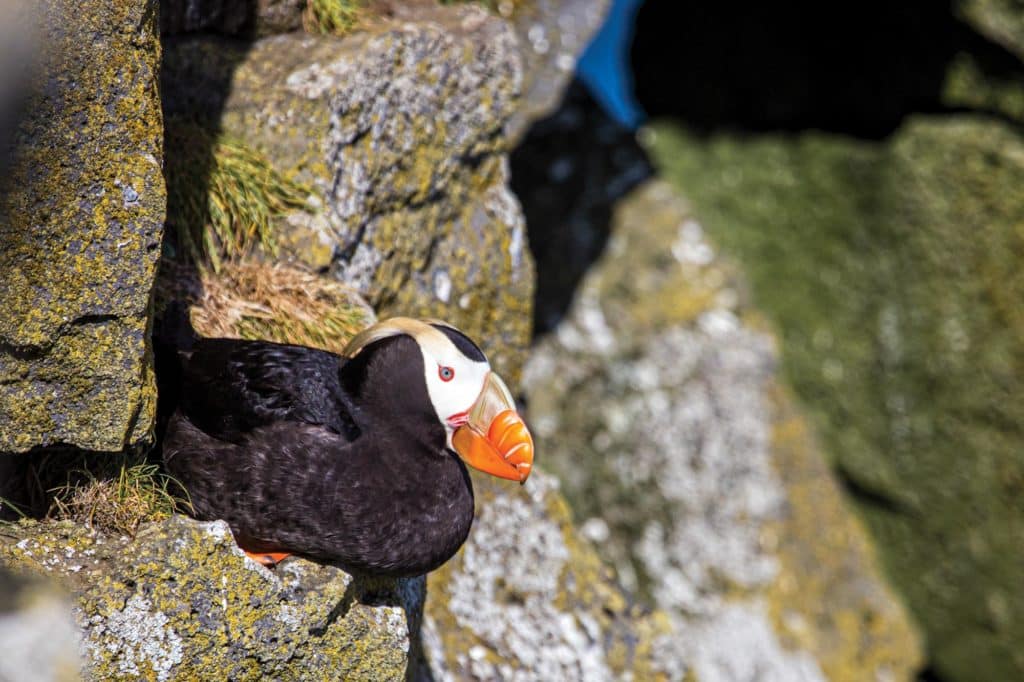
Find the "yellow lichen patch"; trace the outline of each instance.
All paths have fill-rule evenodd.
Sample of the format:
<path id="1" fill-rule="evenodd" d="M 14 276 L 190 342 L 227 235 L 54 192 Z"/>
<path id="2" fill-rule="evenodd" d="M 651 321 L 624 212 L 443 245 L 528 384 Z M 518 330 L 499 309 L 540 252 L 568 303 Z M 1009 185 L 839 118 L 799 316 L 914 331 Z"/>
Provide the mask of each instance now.
<path id="1" fill-rule="evenodd" d="M 769 609 L 778 633 L 790 648 L 811 651 L 829 680 L 839 682 L 875 679 L 882 675 L 893 680 L 911 680 L 922 659 L 920 639 L 910 619 L 888 587 L 879 578 L 874 553 L 862 525 L 844 505 L 841 492 L 816 447 L 808 425 L 794 408 L 792 399 L 780 386 L 770 388 L 770 398 L 776 414 L 772 437 L 775 464 L 787 492 L 787 514 L 765 531 L 764 542 L 776 548 L 781 573 L 767 589 Z"/>
<path id="2" fill-rule="evenodd" d="M 371 606 L 362 598 L 371 588 L 339 569 L 291 558 L 273 574 L 242 555 L 224 522 L 201 523 L 178 516 L 141 527 L 134 538 L 112 536 L 68 522 L 24 522 L 7 526 L 0 538 L 0 562 L 21 570 L 51 574 L 69 587 L 75 598 L 86 666 L 85 674 L 88 679 L 219 679 L 250 680 L 347 679 L 402 680 L 407 676 L 409 639 L 405 608 L 417 609 L 394 595 L 399 589 L 394 581 L 372 586 L 377 598 Z"/>
<path id="3" fill-rule="evenodd" d="M 374 322 L 373 310 L 350 288 L 333 280 L 290 266 L 249 261 L 237 263 L 225 263 L 219 272 L 204 270 L 197 274 L 199 280 L 190 280 L 182 266 L 167 264 L 161 275 L 161 297 L 184 300 L 192 304 L 191 322 L 200 336 L 259 339 L 310 346 L 340 353 L 352 335 Z"/>
<path id="4" fill-rule="evenodd" d="M 180 246 L 198 263 L 209 263 L 218 270 L 223 259 L 240 257 L 258 245 L 273 254 L 276 246 L 272 228 L 273 219 L 292 211 L 305 210 L 312 189 L 276 170 L 265 156 L 234 139 L 215 134 L 203 125 L 171 117 L 167 122 L 165 137 L 169 152 L 165 172 L 168 189 L 168 226 L 173 229 Z"/>
<path id="5" fill-rule="evenodd" d="M 336 35 L 345 35 L 357 29 L 360 23 L 366 4 L 364 0 L 308 0 L 303 16 L 303 28 L 310 33 Z"/>

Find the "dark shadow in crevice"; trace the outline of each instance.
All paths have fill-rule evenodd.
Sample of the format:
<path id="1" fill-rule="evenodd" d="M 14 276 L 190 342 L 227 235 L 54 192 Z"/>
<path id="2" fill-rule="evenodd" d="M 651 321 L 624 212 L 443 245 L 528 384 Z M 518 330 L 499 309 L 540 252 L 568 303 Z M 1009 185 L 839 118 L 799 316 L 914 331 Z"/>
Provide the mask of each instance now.
<path id="1" fill-rule="evenodd" d="M 533 125 L 525 138 L 511 155 L 511 184 L 522 205 L 526 219 L 530 246 L 536 265 L 536 288 L 534 310 L 534 336 L 541 336 L 551 331 L 566 314 L 581 280 L 592 263 L 600 257 L 609 238 L 614 204 L 631 189 L 652 175 L 651 165 L 632 132 L 608 117 L 582 84 L 577 81 L 571 85 L 561 106 L 555 113 Z"/>
<path id="2" fill-rule="evenodd" d="M 1022 77 L 1022 63 L 1013 54 L 979 34 L 957 17 L 952 4 L 927 0 L 893 3 L 877 0 L 855 3 L 697 3 L 681 3 L 670 0 L 648 0 L 638 14 L 636 37 L 631 54 L 638 99 L 650 116 L 676 118 L 697 134 L 724 130 L 752 132 L 822 130 L 868 139 L 888 137 L 911 113 L 948 113 L 944 94 L 951 64 L 958 58 L 968 54 L 988 77 L 1008 81 Z"/>

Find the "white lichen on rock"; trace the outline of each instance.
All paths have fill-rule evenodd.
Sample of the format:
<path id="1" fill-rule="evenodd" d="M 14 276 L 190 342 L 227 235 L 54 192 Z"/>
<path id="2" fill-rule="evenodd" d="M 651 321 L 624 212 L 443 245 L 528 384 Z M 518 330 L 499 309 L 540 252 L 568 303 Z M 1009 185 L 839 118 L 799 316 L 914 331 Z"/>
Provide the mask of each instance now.
<path id="1" fill-rule="evenodd" d="M 121 674 L 137 677 L 153 674 L 160 682 L 169 679 L 172 668 L 183 660 L 183 640 L 169 624 L 168 616 L 152 608 L 152 602 L 137 594 L 130 597 L 121 610 L 113 612 L 106 617 L 94 616 L 85 623 L 86 636 L 83 643 L 86 653 L 97 663 L 112 655 L 118 670 Z"/>
<path id="2" fill-rule="evenodd" d="M 474 532 L 464 550 L 461 569 L 453 574 L 448 586 L 451 594 L 448 606 L 459 625 L 472 631 L 517 672 L 508 678 L 496 665 L 482 657 L 459 652 L 459 662 L 481 679 L 609 679 L 600 644 L 588 634 L 576 614 L 558 609 L 555 604 L 560 588 L 560 576 L 569 555 L 561 529 L 546 516 L 544 497 L 557 484 L 551 477 L 539 472 L 533 475 L 523 495 L 502 496 L 481 508 Z"/>

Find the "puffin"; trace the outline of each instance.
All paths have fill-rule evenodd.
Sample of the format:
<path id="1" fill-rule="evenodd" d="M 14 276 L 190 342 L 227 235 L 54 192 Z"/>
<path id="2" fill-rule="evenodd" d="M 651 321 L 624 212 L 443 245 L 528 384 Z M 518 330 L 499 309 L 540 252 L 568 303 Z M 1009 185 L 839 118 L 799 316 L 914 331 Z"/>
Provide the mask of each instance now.
<path id="1" fill-rule="evenodd" d="M 455 327 L 439 320 L 398 317 L 377 323 L 354 336 L 340 355 L 304 346 L 224 338 L 194 338 L 190 348 L 177 350 L 180 388 L 162 441 L 165 470 L 186 490 L 193 515 L 200 520 L 226 520 L 238 544 L 251 558 L 271 567 L 289 555 L 297 555 L 366 574 L 403 577 L 425 574 L 445 563 L 467 539 L 474 516 L 474 496 L 467 465 L 500 478 L 525 483 L 533 465 L 534 443 L 509 390 L 476 343 Z"/>

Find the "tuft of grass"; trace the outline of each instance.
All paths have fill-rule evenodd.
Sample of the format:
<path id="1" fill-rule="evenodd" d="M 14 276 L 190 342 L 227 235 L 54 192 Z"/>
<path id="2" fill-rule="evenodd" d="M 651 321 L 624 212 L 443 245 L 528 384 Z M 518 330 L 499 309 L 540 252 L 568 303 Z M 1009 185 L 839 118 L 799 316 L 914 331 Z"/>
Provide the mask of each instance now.
<path id="1" fill-rule="evenodd" d="M 120 458 L 119 462 L 101 466 L 100 472 L 83 469 L 70 470 L 66 483 L 48 490 L 53 496 L 48 516 L 59 519 L 72 519 L 85 525 L 109 532 L 134 535 L 142 522 L 164 520 L 177 511 L 191 511 L 187 493 L 174 479 L 161 471 L 158 465 L 145 462 L 132 463 L 128 458 Z"/>
<path id="2" fill-rule="evenodd" d="M 318 34 L 335 35 L 345 35 L 355 30 L 359 27 L 365 5 L 365 0 L 308 0 L 303 16 L 303 26 L 306 32 Z"/>
<path id="3" fill-rule="evenodd" d="M 180 247 L 197 263 L 210 265 L 217 271 L 226 259 L 239 258 L 258 244 L 273 255 L 276 251 L 272 227 L 273 219 L 294 210 L 308 210 L 307 200 L 313 189 L 286 177 L 276 170 L 265 156 L 238 141 L 215 134 L 199 123 L 172 117 L 166 123 L 165 142 L 167 149 L 165 175 L 168 191 L 167 223 L 174 231 Z"/>
<path id="4" fill-rule="evenodd" d="M 163 302 L 178 300 L 191 305 L 191 324 L 200 336 L 258 339 L 310 346 L 340 353 L 351 337 L 374 321 L 373 310 L 355 291 L 346 285 L 297 267 L 256 261 L 228 262 L 218 272 L 191 270 L 186 266 L 164 260 L 157 284 L 156 299 Z"/>
<path id="5" fill-rule="evenodd" d="M 188 512 L 191 508 L 186 491 L 154 462 L 148 461 L 144 452 L 97 453 L 67 448 L 42 451 L 23 455 L 10 467 L 0 489 L 5 521 L 28 518 L 74 521 L 105 532 L 133 535 L 143 522 L 163 520 L 177 511 Z"/>

